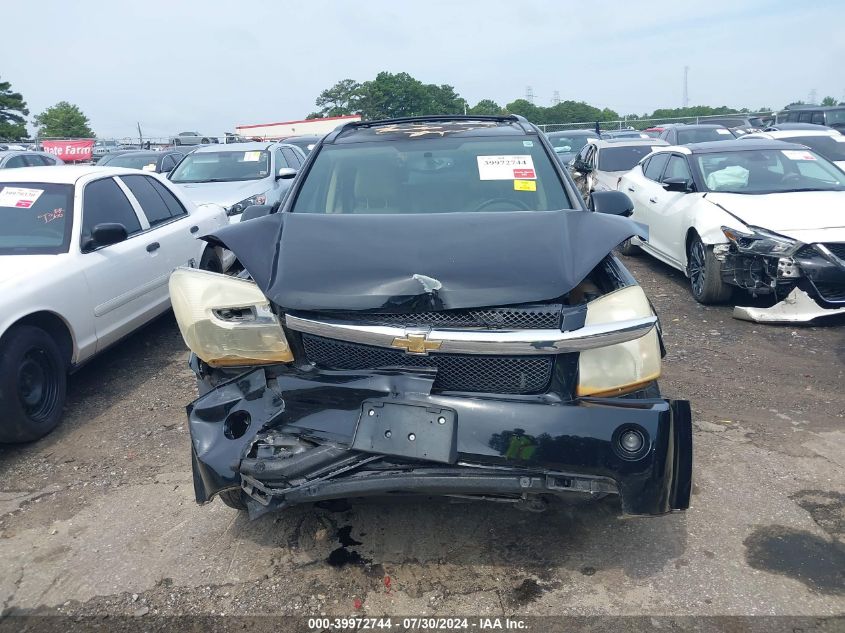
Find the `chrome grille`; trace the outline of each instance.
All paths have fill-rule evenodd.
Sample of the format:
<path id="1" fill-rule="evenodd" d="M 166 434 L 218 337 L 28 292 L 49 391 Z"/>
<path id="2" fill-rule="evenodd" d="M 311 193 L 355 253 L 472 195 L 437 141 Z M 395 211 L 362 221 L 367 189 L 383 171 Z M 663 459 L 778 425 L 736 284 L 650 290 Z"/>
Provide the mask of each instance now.
<path id="1" fill-rule="evenodd" d="M 330 313 L 333 320 L 370 325 L 386 326 L 450 328 L 519 329 L 552 329 L 560 327 L 562 304 L 538 304 L 498 308 L 450 310 L 433 312 L 402 314 L 353 312 L 349 313 Z M 316 318 L 328 316 L 323 314 Z"/>
<path id="2" fill-rule="evenodd" d="M 302 341 L 309 360 L 319 366 L 330 369 L 376 369 L 390 367 L 418 367 L 439 369 L 433 388 L 443 391 L 458 391 L 515 394 L 543 393 L 551 380 L 554 358 L 550 356 L 493 356 L 448 354 L 410 355 L 401 351 L 341 341 L 303 333 Z"/>

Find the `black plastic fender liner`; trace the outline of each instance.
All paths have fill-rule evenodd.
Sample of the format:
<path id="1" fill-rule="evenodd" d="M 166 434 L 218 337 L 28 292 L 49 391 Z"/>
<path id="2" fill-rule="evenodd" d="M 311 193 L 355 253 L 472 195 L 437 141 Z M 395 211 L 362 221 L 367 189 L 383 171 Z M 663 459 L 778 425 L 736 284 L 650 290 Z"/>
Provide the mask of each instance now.
<path id="1" fill-rule="evenodd" d="M 277 305 L 294 310 L 381 310 L 396 313 L 502 305 L 551 300 L 565 295 L 584 279 L 618 244 L 633 235 L 647 239 L 645 227 L 623 217 L 577 210 L 537 212 L 509 212 L 443 213 L 399 215 L 276 213 L 225 227 L 203 238 L 232 250 L 267 297 Z"/>

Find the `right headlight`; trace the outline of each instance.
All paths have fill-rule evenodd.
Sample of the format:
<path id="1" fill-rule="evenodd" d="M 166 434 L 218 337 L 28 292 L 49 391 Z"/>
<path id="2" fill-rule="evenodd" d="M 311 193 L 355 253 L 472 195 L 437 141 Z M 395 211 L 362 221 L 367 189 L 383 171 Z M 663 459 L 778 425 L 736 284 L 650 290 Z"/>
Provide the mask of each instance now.
<path id="1" fill-rule="evenodd" d="M 178 268 L 171 275 L 169 285 L 172 306 L 181 333 L 187 346 L 202 360 L 214 367 L 268 364 L 293 361 L 293 357 L 282 328 L 267 299 L 254 282 L 225 275 L 189 268 Z"/>
<path id="2" fill-rule="evenodd" d="M 661 372 L 661 353 L 656 327 L 640 338 L 627 342 L 580 352 L 579 365 L 579 381 L 577 389 L 577 396 L 617 396 L 641 389 L 659 377 Z M 588 303 L 585 326 L 653 316 L 653 311 L 642 289 L 638 286 L 629 286 L 600 297 Z"/>
<path id="3" fill-rule="evenodd" d="M 722 225 L 721 229 L 723 233 L 737 248 L 741 252 L 748 252 L 763 255 L 780 256 L 788 256 L 794 253 L 802 244 L 795 240 L 772 232 L 759 227 L 749 226 L 752 232 L 748 233 Z"/>

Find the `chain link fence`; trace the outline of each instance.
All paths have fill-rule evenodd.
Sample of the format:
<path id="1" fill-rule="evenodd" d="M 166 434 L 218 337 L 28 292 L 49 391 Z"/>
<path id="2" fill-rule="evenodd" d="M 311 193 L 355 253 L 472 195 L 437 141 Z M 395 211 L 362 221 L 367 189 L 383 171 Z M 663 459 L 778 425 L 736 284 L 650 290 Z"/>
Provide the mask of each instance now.
<path id="1" fill-rule="evenodd" d="M 764 120 L 774 118 L 775 112 L 756 112 L 752 113 L 735 113 L 731 114 L 685 117 L 651 118 L 634 118 L 609 121 L 598 121 L 599 126 L 603 130 L 629 129 L 642 130 L 666 124 L 688 124 L 707 123 L 709 119 L 732 117 L 739 118 L 758 117 Z M 550 132 L 579 129 L 586 129 L 595 130 L 596 121 L 581 122 L 552 124 L 542 124 L 537 126 L 544 132 Z"/>

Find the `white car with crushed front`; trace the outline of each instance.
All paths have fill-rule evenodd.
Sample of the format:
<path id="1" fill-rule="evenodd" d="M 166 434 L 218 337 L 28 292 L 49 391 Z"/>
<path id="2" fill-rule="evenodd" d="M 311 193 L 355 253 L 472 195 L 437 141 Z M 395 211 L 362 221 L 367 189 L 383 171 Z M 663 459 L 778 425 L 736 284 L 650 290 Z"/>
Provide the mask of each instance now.
<path id="1" fill-rule="evenodd" d="M 622 253 L 630 255 L 642 250 L 684 272 L 689 277 L 692 295 L 704 304 L 728 302 L 737 287 L 754 296 L 770 297 L 770 307 L 735 307 L 734 317 L 763 322 L 802 322 L 829 315 L 845 314 L 845 173 L 834 164 L 804 146 L 773 140 L 746 139 L 659 148 L 621 178 L 619 187 L 634 203 L 633 219 L 649 227 L 648 241 L 632 238 L 621 245 Z"/>
<path id="2" fill-rule="evenodd" d="M 183 265 L 221 272 L 232 255 L 195 238 L 229 224 L 224 208 L 217 205 L 195 206 L 163 178 L 136 170 L 87 166 L 25 168 L 0 171 L 0 412 L 0 442 L 30 442 L 50 432 L 60 422 L 66 391 L 66 374 L 82 363 L 167 310 L 171 306 L 167 286 L 171 271 Z"/>

